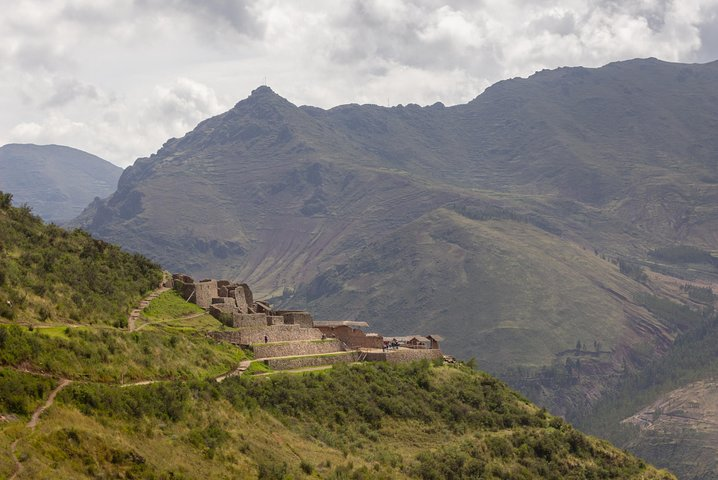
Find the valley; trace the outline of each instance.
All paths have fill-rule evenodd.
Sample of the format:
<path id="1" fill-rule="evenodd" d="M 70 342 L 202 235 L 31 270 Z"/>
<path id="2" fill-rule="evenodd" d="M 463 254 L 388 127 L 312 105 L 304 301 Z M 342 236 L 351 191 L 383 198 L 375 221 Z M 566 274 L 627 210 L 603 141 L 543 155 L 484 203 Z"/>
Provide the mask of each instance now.
<path id="1" fill-rule="evenodd" d="M 596 68 L 562 68 L 497 83 L 466 105 L 344 105 L 328 109 L 294 105 L 264 85 L 226 112 L 203 121 L 183 137 L 169 139 L 160 150 L 125 169 L 112 196 L 96 199 L 70 225 L 149 257 L 167 269 L 246 282 L 279 307 L 307 308 L 321 320 L 360 320 L 396 336 L 416 327 L 444 336 L 446 352 L 475 362 L 541 405 L 666 467 L 665 456 L 641 443 L 647 437 L 626 433 L 620 423 L 674 389 L 710 379 L 714 373 L 708 344 L 715 327 L 716 246 L 718 226 L 715 128 L 718 64 L 677 64 L 640 58 Z M 686 466 L 685 479 L 703 477 Z M 101 321 L 121 328 L 122 319 Z M 42 314 L 36 305 L 25 310 Z"/>

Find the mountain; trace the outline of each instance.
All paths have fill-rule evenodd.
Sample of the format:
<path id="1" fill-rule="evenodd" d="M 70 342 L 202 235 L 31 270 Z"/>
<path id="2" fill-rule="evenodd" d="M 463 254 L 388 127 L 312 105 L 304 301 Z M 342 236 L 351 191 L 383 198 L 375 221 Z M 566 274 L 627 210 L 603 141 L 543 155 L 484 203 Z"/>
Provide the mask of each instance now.
<path id="1" fill-rule="evenodd" d="M 13 193 L 16 203 L 26 203 L 45 220 L 61 224 L 75 218 L 96 197 L 104 198 L 113 193 L 116 188 L 122 169 L 94 155 L 69 147 L 54 145 L 10 144 L 0 147 L 0 190 Z"/>
<path id="2" fill-rule="evenodd" d="M 263 86 L 227 112 L 203 122 L 180 139 L 170 139 L 156 154 L 138 160 L 124 172 L 112 197 L 94 202 L 73 224 L 150 257 L 170 269 L 247 281 L 280 304 L 309 307 L 321 319 L 357 319 L 392 334 L 432 331 L 445 336 L 448 352 L 471 358 L 554 412 L 578 419 L 626 379 L 671 352 L 675 341 L 695 327 L 661 302 L 669 298 L 680 308 L 697 309 L 687 293 L 667 294 L 673 284 L 715 282 L 718 276 L 714 263 L 685 264 L 650 255 L 681 245 L 712 258 L 718 231 L 718 62 L 694 66 L 641 58 L 597 68 L 563 68 L 497 83 L 466 105 L 397 106 L 347 105 L 326 109 L 295 105 Z"/>
<path id="3" fill-rule="evenodd" d="M 0 193 L 1 298 L 0 323 L 0 477 L 21 479 L 40 478 L 74 479 L 95 478 L 326 478 L 427 479 L 444 478 L 611 478 L 669 480 L 676 478 L 605 442 L 588 436 L 532 404 L 493 377 L 460 362 L 367 363 L 331 366 L 321 371 L 276 372 L 264 366 L 227 379 L 241 361 L 249 363 L 250 351 L 208 338 L 206 331 L 224 328 L 220 322 L 170 290 L 151 297 L 141 319 L 147 322 L 132 330 L 100 320 L 126 313 L 125 302 L 135 302 L 159 281 L 161 271 L 140 255 L 129 255 L 80 231 L 68 232 L 54 225 L 45 225 L 25 207 L 13 207 L 10 194 Z M 80 298 L 86 305 L 68 318 L 60 313 Z M 53 315 L 38 318 L 31 314 L 37 304 Z M 100 289 L 107 302 L 92 293 Z"/>

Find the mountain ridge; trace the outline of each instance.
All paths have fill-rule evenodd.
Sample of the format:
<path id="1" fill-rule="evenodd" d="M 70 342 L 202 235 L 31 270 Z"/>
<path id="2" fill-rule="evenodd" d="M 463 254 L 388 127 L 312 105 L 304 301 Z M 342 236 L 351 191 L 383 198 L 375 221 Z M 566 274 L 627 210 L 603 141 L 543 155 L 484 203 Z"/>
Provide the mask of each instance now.
<path id="1" fill-rule="evenodd" d="M 0 147 L 0 189 L 14 194 L 16 202 L 29 204 L 45 220 L 62 223 L 72 220 L 96 197 L 105 197 L 110 195 L 116 188 L 122 169 L 96 156 L 71 147 L 59 145 L 9 144 Z"/>
<path id="2" fill-rule="evenodd" d="M 589 409 L 631 371 L 639 370 L 670 351 L 675 339 L 693 327 L 656 314 L 654 295 L 662 295 L 662 279 L 641 274 L 650 267 L 685 281 L 717 278 L 714 267 L 696 268 L 657 262 L 648 252 L 680 243 L 713 252 L 718 244 L 718 116 L 718 63 L 684 66 L 650 59 L 621 62 L 594 69 L 565 68 L 498 83 L 465 105 L 404 106 L 346 105 L 327 109 L 295 105 L 263 86 L 224 114 L 204 121 L 182 138 L 170 140 L 160 151 L 128 168 L 115 195 L 95 203 L 74 224 L 148 255 L 169 269 L 246 281 L 281 305 L 306 305 L 326 320 L 349 314 L 396 335 L 417 327 L 456 339 L 446 345 L 449 353 L 477 357 L 477 362 L 558 413 Z M 686 294 L 672 299 L 691 307 Z"/>

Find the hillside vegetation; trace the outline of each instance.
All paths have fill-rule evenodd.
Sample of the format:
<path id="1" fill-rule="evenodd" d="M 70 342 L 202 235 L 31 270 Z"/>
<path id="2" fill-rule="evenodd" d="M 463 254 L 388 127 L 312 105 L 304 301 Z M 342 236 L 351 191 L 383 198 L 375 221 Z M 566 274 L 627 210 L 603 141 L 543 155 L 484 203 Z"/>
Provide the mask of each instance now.
<path id="1" fill-rule="evenodd" d="M 91 324 L 121 325 L 126 321 L 129 310 L 147 292 L 155 288 L 162 278 L 162 273 L 158 266 L 140 255 L 127 253 L 116 246 L 93 238 L 81 230 L 68 231 L 52 224 L 47 225 L 26 206 L 13 207 L 11 194 L 0 192 L 0 318 L 26 323 L 43 322 L 69 322 Z"/>
<path id="2" fill-rule="evenodd" d="M 603 442 L 582 434 L 562 420 L 531 404 L 495 378 L 466 366 L 424 362 L 396 365 L 382 363 L 341 365 L 317 373 L 282 373 L 247 370 L 242 376 L 216 381 L 251 354 L 236 347 L 207 339 L 204 331 L 223 327 L 170 291 L 155 298 L 141 315 L 133 331 L 90 319 L 101 318 L 96 310 L 80 311 L 79 319 L 52 317 L 52 324 L 37 324 L 33 310 L 18 310 L 0 326 L 0 477 L 17 479 L 54 478 L 116 478 L 161 479 L 228 478 L 289 479 L 314 478 L 343 479 L 544 478 L 673 480 L 673 476 Z M 47 248 L 44 235 L 60 246 L 65 265 L 82 262 L 83 246 L 96 245 L 86 234 L 55 232 L 24 210 L 11 207 L 7 195 L 3 218 L 17 240 L 7 263 L 18 257 L 39 255 Z M 116 261 L 147 267 L 147 275 L 111 279 L 125 289 L 115 291 L 108 315 L 122 313 L 122 305 L 156 283 L 158 270 L 145 260 L 103 243 L 102 252 L 113 251 Z M 22 292 L 41 278 L 48 292 L 61 291 L 71 294 L 74 283 L 64 284 L 51 263 L 47 273 L 30 265 L 24 278 L 12 272 L 4 278 L 3 291 Z M 91 249 L 85 258 L 88 266 L 103 267 L 106 257 Z M 46 295 L 43 299 L 51 312 L 59 312 L 63 295 Z M 28 311 L 29 325 L 20 324 Z"/>
<path id="3" fill-rule="evenodd" d="M 20 438 L 17 451 L 23 460 L 22 478 L 91 478 L 122 475 L 134 478 L 239 478 L 284 479 L 294 478 L 367 479 L 571 478 L 672 479 L 671 475 L 661 472 L 603 442 L 581 434 L 566 423 L 527 403 L 496 380 L 466 367 L 436 367 L 424 362 L 406 365 L 371 364 L 335 367 L 323 373 L 273 376 L 267 379 L 237 378 L 218 384 L 213 382 L 165 383 L 125 388 L 88 383 L 76 383 L 66 388 L 32 435 Z M 0 435 L 0 446 L 21 434 L 13 425 L 6 425 Z"/>

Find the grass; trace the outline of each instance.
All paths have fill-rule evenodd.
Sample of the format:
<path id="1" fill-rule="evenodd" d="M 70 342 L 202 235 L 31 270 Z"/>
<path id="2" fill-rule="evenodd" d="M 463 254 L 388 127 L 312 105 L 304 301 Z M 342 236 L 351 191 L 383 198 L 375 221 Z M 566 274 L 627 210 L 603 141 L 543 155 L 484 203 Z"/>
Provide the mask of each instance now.
<path id="1" fill-rule="evenodd" d="M 148 306 L 143 310 L 142 315 L 149 321 L 157 321 L 177 319 L 190 315 L 203 313 L 205 311 L 195 304 L 188 302 L 181 298 L 177 292 L 172 289 L 161 294 L 156 298 L 152 300 Z"/>
<path id="2" fill-rule="evenodd" d="M 88 331 L 91 329 L 88 327 L 80 327 L 58 326 L 34 326 L 32 331 L 36 331 L 40 334 L 55 338 L 60 338 L 69 339 L 70 328 L 77 332 L 82 331 Z"/>
<path id="3" fill-rule="evenodd" d="M 427 361 L 404 365 L 372 364 L 336 367 L 316 374 L 280 375 L 264 378 L 236 377 L 219 384 L 212 382 L 171 382 L 124 389 L 94 384 L 74 384 L 67 387 L 31 437 L 23 437 L 18 446 L 29 478 L 42 478 L 51 474 L 60 478 L 126 477 L 145 478 L 348 478 L 367 479 L 420 478 L 560 478 L 672 479 L 606 444 L 585 436 L 523 400 L 491 377 L 462 367 L 432 367 Z"/>
<path id="4" fill-rule="evenodd" d="M 192 379 L 205 378 L 220 374 L 233 368 L 246 357 L 242 350 L 228 344 L 216 342 L 197 332 L 170 332 L 150 331 L 132 332 L 112 330 L 84 329 L 66 329 L 61 336 L 49 336 L 36 330 L 31 332 L 16 326 L 0 326 L 0 365 L 11 366 L 22 366 L 31 370 L 73 379 L 115 383 L 159 379 Z"/>
<path id="5" fill-rule="evenodd" d="M 259 361 L 252 361 L 244 374 L 247 375 L 253 375 L 263 373 L 268 373 L 274 371 L 263 362 Z"/>
<path id="6" fill-rule="evenodd" d="M 93 238 L 81 230 L 67 231 L 55 225 L 46 225 L 26 207 L 14 207 L 4 200 L 0 209 L 0 317 L 6 320 L 36 323 L 58 322 L 121 326 L 126 320 L 129 309 L 139 301 L 141 297 L 156 286 L 163 276 L 158 266 L 140 255 L 124 252 L 118 247 Z M 0 193 L 3 198 L 8 194 Z"/>

